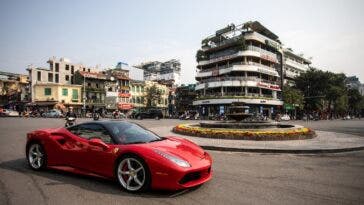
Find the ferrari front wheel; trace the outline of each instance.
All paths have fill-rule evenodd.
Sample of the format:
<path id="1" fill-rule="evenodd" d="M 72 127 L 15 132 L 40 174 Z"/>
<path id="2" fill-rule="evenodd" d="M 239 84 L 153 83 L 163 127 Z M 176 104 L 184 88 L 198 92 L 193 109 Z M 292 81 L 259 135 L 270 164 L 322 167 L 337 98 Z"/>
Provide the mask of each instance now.
<path id="1" fill-rule="evenodd" d="M 43 169 L 46 165 L 46 154 L 42 145 L 38 143 L 33 143 L 29 145 L 27 152 L 27 157 L 28 163 L 33 170 L 38 170 Z"/>
<path id="2" fill-rule="evenodd" d="M 119 184 L 126 190 L 132 192 L 139 192 L 147 190 L 149 187 L 151 179 L 148 167 L 142 159 L 136 156 L 124 156 L 119 162 L 116 171 L 118 172 L 116 173 L 118 180 Z"/>

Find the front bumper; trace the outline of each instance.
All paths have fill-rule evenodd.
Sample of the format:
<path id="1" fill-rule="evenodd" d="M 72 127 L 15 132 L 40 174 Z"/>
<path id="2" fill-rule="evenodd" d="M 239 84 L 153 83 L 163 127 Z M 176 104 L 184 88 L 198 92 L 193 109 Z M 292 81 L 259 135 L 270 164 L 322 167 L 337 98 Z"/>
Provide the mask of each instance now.
<path id="1" fill-rule="evenodd" d="M 188 168 L 184 168 L 178 167 L 179 168 L 174 168 L 163 166 L 156 168 L 158 169 L 151 170 L 152 178 L 152 183 L 151 185 L 152 189 L 174 190 L 178 190 L 183 189 L 194 187 L 202 184 L 210 180 L 212 177 L 213 170 L 212 169 L 212 160 L 209 154 L 206 153 L 204 158 L 190 165 L 192 166 Z"/>

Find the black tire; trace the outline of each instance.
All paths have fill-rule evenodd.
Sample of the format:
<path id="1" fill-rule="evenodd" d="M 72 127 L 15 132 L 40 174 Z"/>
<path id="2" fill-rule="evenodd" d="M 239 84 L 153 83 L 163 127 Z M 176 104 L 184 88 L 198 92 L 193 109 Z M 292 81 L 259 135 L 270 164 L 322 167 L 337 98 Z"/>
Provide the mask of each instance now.
<path id="1" fill-rule="evenodd" d="M 32 170 L 42 170 L 46 168 L 47 166 L 47 155 L 45 150 L 43 146 L 38 142 L 32 142 L 28 144 L 26 150 L 26 155 L 28 164 Z M 34 161 L 38 161 L 34 159 L 35 157 L 35 155 L 30 153 L 33 152 L 34 147 L 38 147 L 39 151 L 42 155 L 39 163 Z"/>
<path id="2" fill-rule="evenodd" d="M 117 161 L 115 168 L 115 175 L 118 182 L 122 189 L 126 191 L 134 193 L 147 191 L 150 187 L 151 183 L 151 176 L 149 168 L 143 159 L 138 156 L 132 154 L 128 154 L 123 156 Z M 134 175 L 138 178 L 144 177 L 142 181 L 142 185 L 138 184 L 134 179 L 134 178 L 131 180 L 130 185 L 131 185 L 135 184 L 138 188 L 135 189 L 131 186 L 128 187 L 126 184 L 125 178 L 118 174 L 120 169 L 121 171 L 126 160 L 130 160 L 131 165 L 134 169 L 136 167 L 135 171 Z M 142 165 L 143 169 L 139 171 L 137 171 L 136 172 Z M 125 176 L 128 178 L 132 177 L 129 175 L 130 176 Z M 129 171 L 130 173 L 130 170 L 126 170 Z"/>

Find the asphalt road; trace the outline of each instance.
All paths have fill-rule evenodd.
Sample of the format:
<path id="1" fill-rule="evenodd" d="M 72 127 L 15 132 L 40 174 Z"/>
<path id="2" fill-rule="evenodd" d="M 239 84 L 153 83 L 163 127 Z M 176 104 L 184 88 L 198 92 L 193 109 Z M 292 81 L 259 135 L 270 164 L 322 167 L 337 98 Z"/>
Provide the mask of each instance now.
<path id="1" fill-rule="evenodd" d="M 38 128 L 62 126 L 64 122 L 59 119 L 34 119 L 0 118 L 0 204 L 138 204 L 289 204 L 364 204 L 364 151 L 338 154 L 309 155 L 271 154 L 216 152 L 210 151 L 214 161 L 214 175 L 211 181 L 197 188 L 180 192 L 151 191 L 143 194 L 132 194 L 124 192 L 119 188 L 116 182 L 91 177 L 87 177 L 51 170 L 39 172 L 32 171 L 27 166 L 24 152 L 25 138 L 25 133 Z M 329 131 L 337 131 L 364 136 L 364 130 L 363 121 L 320 121 L 318 122 L 309 122 L 312 128 L 316 127 Z M 147 127 L 177 124 L 178 120 L 144 120 L 139 122 Z"/>

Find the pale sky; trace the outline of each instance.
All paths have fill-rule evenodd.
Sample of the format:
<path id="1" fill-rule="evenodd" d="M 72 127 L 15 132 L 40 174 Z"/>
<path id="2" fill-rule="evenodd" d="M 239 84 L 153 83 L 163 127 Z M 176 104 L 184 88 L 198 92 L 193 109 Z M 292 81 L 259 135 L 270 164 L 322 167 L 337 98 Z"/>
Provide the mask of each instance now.
<path id="1" fill-rule="evenodd" d="M 69 58 L 74 63 L 82 63 L 89 66 L 113 67 L 119 60 L 134 65 L 147 61 L 164 61 L 174 58 L 181 60 L 182 68 L 182 83 L 193 83 L 196 70 L 195 53 L 200 46 L 202 39 L 230 23 L 240 24 L 252 20 L 259 21 L 278 36 L 283 43 L 298 53 L 302 53 L 308 57 L 313 57 L 313 66 L 335 72 L 343 72 L 347 75 L 357 75 L 364 84 L 364 69 L 361 60 L 364 60 L 364 1 L 344 0 L 340 1 L 328 0 L 296 0 L 253 1 L 233 0 L 218 1 L 208 0 L 164 0 L 138 0 L 92 1 L 72 0 L 68 1 L 12 0 L 1 0 L 0 5 L 0 70 L 26 74 L 25 68 L 30 64 L 37 66 L 46 66 L 47 59 L 52 56 Z"/>

